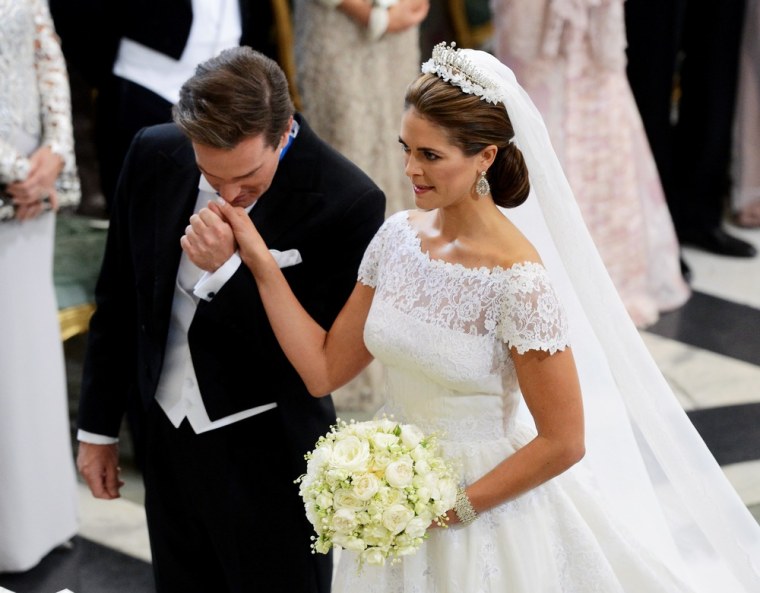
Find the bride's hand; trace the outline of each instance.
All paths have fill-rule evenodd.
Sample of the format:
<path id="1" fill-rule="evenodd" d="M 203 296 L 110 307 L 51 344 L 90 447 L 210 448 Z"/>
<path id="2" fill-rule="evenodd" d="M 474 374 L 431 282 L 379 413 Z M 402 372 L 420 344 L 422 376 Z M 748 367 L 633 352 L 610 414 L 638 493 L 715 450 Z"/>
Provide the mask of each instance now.
<path id="1" fill-rule="evenodd" d="M 215 202 L 210 202 L 208 207 L 229 224 L 233 231 L 241 259 L 256 277 L 271 264 L 277 265 L 260 234 L 244 209 L 239 207 L 235 207 L 224 201 L 220 200 Z"/>

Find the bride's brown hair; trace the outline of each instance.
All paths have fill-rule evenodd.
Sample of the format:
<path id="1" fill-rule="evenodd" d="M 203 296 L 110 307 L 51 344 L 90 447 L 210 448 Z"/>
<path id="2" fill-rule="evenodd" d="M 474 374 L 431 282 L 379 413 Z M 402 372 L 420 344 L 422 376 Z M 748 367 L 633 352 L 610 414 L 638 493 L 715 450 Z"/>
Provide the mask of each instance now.
<path id="1" fill-rule="evenodd" d="M 414 108 L 419 115 L 443 129 L 450 141 L 468 156 L 473 156 L 489 145 L 495 145 L 498 149 L 497 155 L 486 175 L 494 202 L 499 206 L 510 208 L 522 204 L 528 197 L 530 186 L 527 168 L 521 152 L 510 140 L 515 134 L 506 110 L 502 104 L 491 104 L 474 95 L 464 93 L 461 89 L 446 82 L 434 74 L 422 74 L 408 86 L 405 98 L 405 109 Z"/>

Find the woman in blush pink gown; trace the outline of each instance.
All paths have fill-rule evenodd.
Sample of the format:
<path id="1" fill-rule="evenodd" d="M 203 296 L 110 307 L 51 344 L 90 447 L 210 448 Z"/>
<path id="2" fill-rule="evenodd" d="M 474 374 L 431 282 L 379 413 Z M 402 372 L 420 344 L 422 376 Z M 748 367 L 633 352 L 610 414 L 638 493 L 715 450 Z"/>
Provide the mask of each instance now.
<path id="1" fill-rule="evenodd" d="M 690 291 L 680 272 L 678 243 L 656 167 L 626 75 L 623 0 L 492 0 L 496 56 L 512 69 L 543 115 L 553 143 L 581 209 L 585 221 L 628 312 L 639 328 L 649 326 L 657 320 L 660 313 L 678 308 L 690 297 Z"/>

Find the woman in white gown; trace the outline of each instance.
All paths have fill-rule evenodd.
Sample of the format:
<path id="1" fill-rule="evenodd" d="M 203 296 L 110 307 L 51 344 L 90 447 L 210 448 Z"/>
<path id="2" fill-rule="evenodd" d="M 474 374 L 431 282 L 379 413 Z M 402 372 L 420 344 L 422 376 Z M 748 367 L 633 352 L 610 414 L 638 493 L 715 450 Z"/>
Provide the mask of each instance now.
<path id="1" fill-rule="evenodd" d="M 66 67 L 45 0 L 0 0 L 0 129 L 0 187 L 4 187 L 0 217 L 0 419 L 0 572 L 28 570 L 56 546 L 69 540 L 77 531 L 76 481 L 71 446 L 64 365 L 52 271 L 55 224 L 55 213 L 48 208 L 78 203 L 80 193 L 74 158 L 70 97 Z"/>
<path id="2" fill-rule="evenodd" d="M 760 528 L 727 482 L 657 370 L 619 298 L 588 233 L 539 114 L 510 71 L 490 54 L 438 45 L 407 93 L 400 138 L 419 210 L 398 213 L 387 220 L 367 249 L 355 291 L 328 333 L 312 321 L 297 302 L 245 212 L 225 204 L 209 206 L 214 213 L 230 221 L 245 262 L 256 280 L 279 342 L 313 394 L 319 396 L 350 379 L 375 356 L 387 366 L 386 414 L 442 435 L 443 453 L 460 466 L 462 487 L 445 529 L 432 526 L 420 551 L 397 562 L 357 571 L 353 552 L 343 550 L 332 591 L 374 593 L 589 593 L 753 592 L 760 588 Z"/>

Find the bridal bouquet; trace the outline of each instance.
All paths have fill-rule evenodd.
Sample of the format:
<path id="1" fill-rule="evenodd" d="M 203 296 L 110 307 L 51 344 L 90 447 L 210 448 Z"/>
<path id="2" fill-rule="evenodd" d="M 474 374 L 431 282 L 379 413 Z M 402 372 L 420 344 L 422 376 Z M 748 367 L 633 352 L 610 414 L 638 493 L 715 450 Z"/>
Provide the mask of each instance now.
<path id="1" fill-rule="evenodd" d="M 434 520 L 443 527 L 445 513 L 454 506 L 457 486 L 453 468 L 438 455 L 437 441 L 434 435 L 425 436 L 417 427 L 384 418 L 377 420 L 347 423 L 339 420 L 327 435 L 320 437 L 314 450 L 307 454 L 307 473 L 298 478 L 307 516 L 318 535 L 312 537 L 312 549 L 319 553 L 328 553 L 333 546 L 356 551 L 360 569 L 363 564 L 380 565 L 416 551 L 425 539 L 427 529 Z"/>

